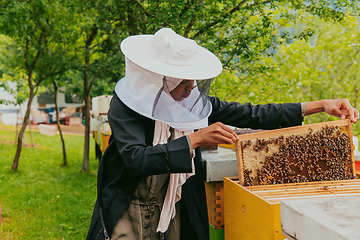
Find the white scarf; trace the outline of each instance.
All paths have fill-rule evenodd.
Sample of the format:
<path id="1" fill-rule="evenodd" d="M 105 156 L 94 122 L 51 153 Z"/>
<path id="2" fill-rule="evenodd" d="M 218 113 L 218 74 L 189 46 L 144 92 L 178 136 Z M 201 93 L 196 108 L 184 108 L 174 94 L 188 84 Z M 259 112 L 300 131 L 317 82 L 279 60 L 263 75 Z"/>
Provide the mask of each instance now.
<path id="1" fill-rule="evenodd" d="M 175 203 L 181 199 L 181 194 L 182 186 L 186 181 L 189 178 L 195 174 L 194 160 L 192 158 L 192 173 L 171 173 L 167 190 L 165 198 L 161 212 L 160 218 L 157 229 L 157 232 L 161 232 L 163 233 L 167 231 L 170 222 L 175 216 L 176 212 L 175 207 Z M 155 125 L 153 145 L 154 146 L 158 144 L 166 144 L 170 136 L 170 126 L 163 122 L 155 121 Z M 174 139 L 176 139 L 189 134 L 193 132 L 193 130 L 181 131 L 174 129 Z"/>

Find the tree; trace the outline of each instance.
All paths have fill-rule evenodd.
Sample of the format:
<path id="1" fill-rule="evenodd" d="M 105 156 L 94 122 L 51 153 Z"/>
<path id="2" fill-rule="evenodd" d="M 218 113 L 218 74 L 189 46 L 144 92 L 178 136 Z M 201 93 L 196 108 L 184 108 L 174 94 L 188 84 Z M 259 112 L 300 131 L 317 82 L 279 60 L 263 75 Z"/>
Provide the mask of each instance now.
<path id="1" fill-rule="evenodd" d="M 59 114 L 58 99 L 59 85 L 61 84 L 60 79 L 61 79 L 61 75 L 57 78 L 59 79 L 55 79 L 55 77 L 52 77 L 52 81 L 54 92 L 55 111 L 56 117 L 56 122 L 58 129 L 62 145 L 63 157 L 63 162 L 62 166 L 68 166 L 66 151 L 65 145 L 65 141 L 63 137 L 62 131 L 60 125 Z"/>
<path id="2" fill-rule="evenodd" d="M 120 7 L 111 1 L 73 1 L 77 3 L 75 9 L 79 14 L 74 16 L 83 22 L 77 32 L 79 41 L 75 52 L 77 52 L 79 61 L 77 70 L 81 72 L 83 76 L 83 89 L 82 93 L 85 101 L 85 129 L 84 150 L 82 170 L 89 171 L 89 144 L 90 126 L 91 90 L 94 84 L 97 79 L 108 80 L 118 79 L 118 73 L 121 69 L 122 59 L 119 47 L 119 39 L 122 29 L 122 25 L 120 21 L 114 21 L 115 17 L 119 19 L 120 15 L 114 16 L 114 8 Z"/>
<path id="3" fill-rule="evenodd" d="M 64 40 L 63 36 L 59 30 L 66 25 L 66 18 L 60 14 L 63 6 L 59 2 L 41 1 L 43 0 L 29 2 L 19 1 L 10 1 L 6 0 L 1 2 L 0 15 L 0 25 L 1 33 L 6 35 L 12 38 L 16 46 L 21 53 L 22 61 L 16 61 L 17 68 L 25 72 L 27 77 L 28 93 L 28 100 L 26 113 L 25 113 L 21 130 L 18 137 L 17 148 L 13 164 L 12 169 L 16 171 L 18 167 L 18 163 L 22 147 L 22 139 L 30 115 L 31 105 L 32 101 L 43 81 L 49 77 L 55 76 L 65 70 L 67 66 L 66 62 L 62 56 L 66 55 L 60 46 Z"/>
<path id="4" fill-rule="evenodd" d="M 110 33 L 117 32 L 120 39 L 130 35 L 154 33 L 161 27 L 170 27 L 181 35 L 194 39 L 200 44 L 216 54 L 222 61 L 225 69 L 242 73 L 241 79 L 246 79 L 250 76 L 260 73 L 270 72 L 277 67 L 270 65 L 262 60 L 264 55 L 272 56 L 276 47 L 280 44 L 298 39 L 308 39 L 313 33 L 313 27 L 306 28 L 299 32 L 288 31 L 283 27 L 299 20 L 299 13 L 304 12 L 317 16 L 325 20 L 330 20 L 334 22 L 342 21 L 348 13 L 357 11 L 357 3 L 349 0 L 295 1 L 282 0 L 276 1 L 206 1 L 202 0 L 196 1 L 136 1 L 119 1 L 115 3 L 103 2 L 91 2 L 83 3 L 92 10 L 88 11 L 94 17 L 88 21 L 86 31 L 87 40 L 84 48 L 89 50 L 85 52 L 84 91 L 87 113 L 89 109 L 89 91 L 95 79 L 101 71 L 95 73 L 89 70 L 94 66 L 91 64 L 90 51 L 96 49 L 90 46 L 92 42 L 97 43 L 102 42 L 95 39 L 108 28 L 104 43 L 112 38 Z M 83 168 L 86 172 L 87 167 L 88 139 L 85 139 Z M 240 84 L 240 80 L 233 76 L 232 81 L 225 85 L 229 86 L 233 83 Z M 90 73 L 93 77 L 91 83 L 87 80 Z M 105 48 L 101 48 L 99 52 L 104 53 Z M 90 118 L 86 115 L 86 124 Z M 98 63 L 102 61 L 91 60 Z"/>

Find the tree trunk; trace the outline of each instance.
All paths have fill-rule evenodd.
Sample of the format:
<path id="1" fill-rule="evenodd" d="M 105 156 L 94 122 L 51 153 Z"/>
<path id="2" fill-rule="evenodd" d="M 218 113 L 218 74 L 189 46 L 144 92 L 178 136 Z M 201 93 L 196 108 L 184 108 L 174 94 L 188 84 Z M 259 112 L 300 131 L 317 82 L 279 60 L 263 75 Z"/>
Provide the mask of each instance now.
<path id="1" fill-rule="evenodd" d="M 23 120 L 22 126 L 17 139 L 17 148 L 14 160 L 12 167 L 12 170 L 17 171 L 20 156 L 22 148 L 22 142 L 24 133 L 29 119 L 31 109 L 31 105 L 34 97 L 34 89 L 30 86 L 29 98 L 28 100 L 27 109 L 24 117 Z"/>
<path id="2" fill-rule="evenodd" d="M 28 121 L 30 134 L 31 140 L 31 146 L 34 147 L 34 143 L 32 134 L 31 123 L 29 119 Z"/>
<path id="3" fill-rule="evenodd" d="M 97 34 L 98 30 L 98 28 L 94 25 L 92 29 L 86 42 L 85 49 L 85 61 L 84 82 L 84 89 L 85 111 L 85 129 L 84 148 L 83 161 L 82 170 L 85 171 L 89 171 L 89 144 L 90 124 L 90 107 L 91 109 L 90 96 L 91 88 L 96 76 L 93 79 L 91 83 L 89 83 L 89 69 L 91 64 L 90 63 L 90 47 Z"/>
<path id="4" fill-rule="evenodd" d="M 82 170 L 85 171 L 89 171 L 89 149 L 90 121 L 90 110 L 91 106 L 90 101 L 90 89 L 88 89 L 89 75 L 90 74 L 86 73 L 84 75 L 84 90 L 85 110 L 85 129 L 84 148 L 83 161 Z"/>
<path id="5" fill-rule="evenodd" d="M 59 112 L 58 108 L 58 104 L 57 99 L 58 88 L 54 80 L 53 79 L 54 91 L 55 89 L 54 96 L 55 106 L 56 122 L 59 132 L 60 138 L 61 138 L 63 154 L 63 162 L 62 166 L 68 166 L 67 159 L 65 144 L 65 143 L 61 129 L 59 119 L 58 112 Z"/>
<path id="6" fill-rule="evenodd" d="M 16 131 L 15 140 L 15 144 L 17 144 L 18 132 L 18 124 L 19 116 L 18 118 L 19 113 L 19 110 L 17 110 L 16 121 Z"/>

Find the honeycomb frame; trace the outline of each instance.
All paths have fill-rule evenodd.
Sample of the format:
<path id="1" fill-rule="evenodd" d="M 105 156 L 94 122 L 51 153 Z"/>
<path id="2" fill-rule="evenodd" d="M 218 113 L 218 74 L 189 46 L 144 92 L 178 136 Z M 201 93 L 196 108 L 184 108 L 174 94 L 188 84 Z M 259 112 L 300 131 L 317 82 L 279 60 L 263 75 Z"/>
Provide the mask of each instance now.
<path id="1" fill-rule="evenodd" d="M 239 176 L 239 184 L 247 186 L 306 182 L 319 181 L 343 180 L 356 178 L 355 165 L 353 154 L 353 148 L 351 126 L 350 119 L 319 123 L 306 125 L 239 135 L 239 139 L 235 145 Z"/>

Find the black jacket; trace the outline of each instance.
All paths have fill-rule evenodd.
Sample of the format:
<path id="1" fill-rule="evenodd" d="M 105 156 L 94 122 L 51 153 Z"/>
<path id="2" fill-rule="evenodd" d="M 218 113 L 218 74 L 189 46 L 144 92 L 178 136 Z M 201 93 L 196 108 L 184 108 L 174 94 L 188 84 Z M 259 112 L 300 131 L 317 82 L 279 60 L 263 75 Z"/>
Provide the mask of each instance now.
<path id="1" fill-rule="evenodd" d="M 187 173 L 192 171 L 189 147 L 185 136 L 170 142 L 165 145 L 161 144 L 152 147 L 154 128 L 154 121 L 135 112 L 122 103 L 114 92 L 108 115 L 109 122 L 112 130 L 112 135 L 109 141 L 109 145 L 105 151 L 99 166 L 97 188 L 98 194 L 88 234 L 87 239 L 104 239 L 99 210 L 101 205 L 107 233 L 111 236 L 116 223 L 127 206 L 141 178 L 155 174 L 172 173 Z M 219 122 L 241 128 L 266 129 L 294 126 L 302 124 L 301 108 L 299 103 L 256 105 L 224 102 L 214 97 L 209 97 L 212 104 L 213 110 L 209 118 L 209 122 Z M 190 240 L 194 239 L 205 240 L 209 239 L 208 219 L 204 183 L 204 176 L 200 149 L 198 147 L 195 151 L 196 156 L 194 160 L 196 174 L 187 180 L 182 189 L 181 210 L 181 239 Z M 166 158 L 166 150 L 168 154 Z"/>

